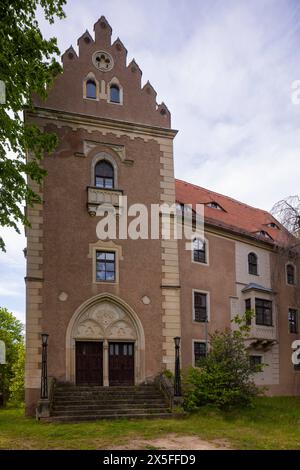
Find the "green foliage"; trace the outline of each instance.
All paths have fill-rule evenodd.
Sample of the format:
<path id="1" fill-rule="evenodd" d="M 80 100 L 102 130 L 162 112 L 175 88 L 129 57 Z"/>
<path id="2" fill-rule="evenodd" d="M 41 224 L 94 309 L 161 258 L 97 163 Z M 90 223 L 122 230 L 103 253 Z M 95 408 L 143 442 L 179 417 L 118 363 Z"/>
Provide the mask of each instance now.
<path id="1" fill-rule="evenodd" d="M 176 435 L 179 439 L 183 436 L 203 439 L 216 446 L 227 443 L 229 448 L 244 450 L 300 450 L 300 397 L 280 397 L 258 397 L 251 407 L 232 408 L 228 410 L 220 410 L 211 405 L 205 406 L 198 412 L 188 414 L 182 419 L 160 419 L 148 420 L 136 419 L 104 420 L 74 423 L 42 423 L 33 418 L 25 417 L 23 408 L 13 409 L 9 407 L 4 410 L 0 410 L 0 449 L 25 450 L 31 449 L 46 450 L 56 449 L 65 450 L 88 450 L 111 449 L 112 444 L 120 448 L 128 449 L 137 448 L 137 442 L 141 442 L 141 448 L 145 449 L 145 440 L 148 446 L 158 446 L 157 442 L 153 442 L 152 439 L 164 439 L 174 444 L 173 436 Z"/>
<path id="2" fill-rule="evenodd" d="M 19 233 L 18 222 L 28 225 L 28 221 L 21 208 L 24 202 L 30 206 L 40 201 L 39 196 L 28 187 L 26 177 L 40 184 L 46 172 L 40 167 L 40 160 L 45 152 L 51 152 L 57 144 L 57 137 L 53 134 L 45 133 L 36 126 L 25 122 L 22 117 L 22 112 L 26 109 L 32 109 L 32 97 L 34 93 L 45 99 L 54 77 L 62 70 L 55 57 L 59 52 L 55 38 L 43 39 L 36 17 L 37 8 L 43 11 L 45 17 L 50 23 L 54 23 L 54 17 L 62 18 L 65 16 L 62 7 L 66 2 L 65 0 L 1 0 L 0 7 L 0 80 L 4 82 L 6 91 L 6 100 L 4 104 L 0 104 L 0 225 L 14 228 Z M 0 236 L 0 249 L 5 250 L 4 240 Z M 30 160 L 25 157 L 30 153 Z"/>
<path id="3" fill-rule="evenodd" d="M 23 334 L 23 324 L 18 320 L 6 309 L 0 307 L 0 339 L 4 341 L 6 348 L 6 365 L 0 365 L 0 390 L 4 395 L 5 402 L 9 400 L 12 384 L 16 375 L 19 382 L 21 381 L 22 357 L 22 347 L 24 350 L 23 341 L 24 341 Z"/>
<path id="4" fill-rule="evenodd" d="M 10 402 L 15 406 L 19 406 L 24 403 L 25 393 L 24 383 L 25 363 L 25 349 L 24 342 L 21 342 L 16 345 L 17 351 L 17 357 L 16 361 L 12 366 L 12 371 L 13 377 L 10 383 L 9 390 L 10 398 Z"/>
<path id="5" fill-rule="evenodd" d="M 174 378 L 174 377 L 173 373 L 169 370 L 164 370 L 163 373 L 164 376 L 171 380 L 175 379 Z"/>
<path id="6" fill-rule="evenodd" d="M 254 397 L 258 395 L 260 391 L 253 381 L 253 374 L 262 370 L 262 365 L 258 365 L 254 370 L 250 363 L 245 344 L 245 340 L 248 334 L 249 328 L 246 321 L 250 315 L 236 317 L 234 323 L 239 326 L 237 330 L 227 329 L 222 332 L 216 332 L 210 336 L 210 350 L 197 369 L 192 367 L 188 372 L 184 380 L 185 400 L 185 407 L 189 410 L 194 410 L 206 404 L 214 404 L 221 408 L 227 408 L 233 406 L 245 406 L 252 403 Z"/>

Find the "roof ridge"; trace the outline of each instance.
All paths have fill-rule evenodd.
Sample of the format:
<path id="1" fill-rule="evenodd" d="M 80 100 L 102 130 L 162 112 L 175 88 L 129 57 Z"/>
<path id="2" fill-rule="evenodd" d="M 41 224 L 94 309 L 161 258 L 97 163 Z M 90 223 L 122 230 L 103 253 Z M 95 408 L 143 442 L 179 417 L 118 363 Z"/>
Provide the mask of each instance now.
<path id="1" fill-rule="evenodd" d="M 254 210 L 262 212 L 270 216 L 274 219 L 274 218 L 270 212 L 260 208 L 252 206 L 248 204 L 226 195 L 217 192 L 189 182 L 176 178 L 175 177 L 175 181 L 181 182 L 185 184 L 189 185 L 197 189 L 201 189 L 206 191 L 209 193 L 214 194 L 223 198 L 225 198 L 236 203 Z"/>

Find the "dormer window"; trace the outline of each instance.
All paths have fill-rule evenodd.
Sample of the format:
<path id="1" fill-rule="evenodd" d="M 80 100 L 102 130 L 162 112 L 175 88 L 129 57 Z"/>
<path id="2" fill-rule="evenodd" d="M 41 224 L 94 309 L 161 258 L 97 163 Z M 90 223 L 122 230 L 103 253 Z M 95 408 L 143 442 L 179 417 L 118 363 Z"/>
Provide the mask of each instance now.
<path id="1" fill-rule="evenodd" d="M 280 230 L 279 226 L 275 223 L 273 222 L 271 222 L 267 224 L 268 227 L 273 228 L 279 230 Z"/>
<path id="2" fill-rule="evenodd" d="M 86 83 L 86 98 L 92 99 L 96 99 L 97 97 L 97 89 L 96 84 L 94 80 L 89 79 Z"/>
<path id="3" fill-rule="evenodd" d="M 210 202 L 205 205 L 208 207 L 222 211 L 224 211 L 224 210 L 217 202 L 213 201 Z"/>
<path id="4" fill-rule="evenodd" d="M 257 235 L 266 238 L 264 239 L 273 240 L 273 238 L 266 232 L 267 231 L 262 230 L 260 231 L 255 232 L 256 234 Z"/>
<path id="5" fill-rule="evenodd" d="M 110 87 L 110 102 L 115 103 L 120 103 L 120 89 L 118 85 L 114 84 L 113 83 Z"/>

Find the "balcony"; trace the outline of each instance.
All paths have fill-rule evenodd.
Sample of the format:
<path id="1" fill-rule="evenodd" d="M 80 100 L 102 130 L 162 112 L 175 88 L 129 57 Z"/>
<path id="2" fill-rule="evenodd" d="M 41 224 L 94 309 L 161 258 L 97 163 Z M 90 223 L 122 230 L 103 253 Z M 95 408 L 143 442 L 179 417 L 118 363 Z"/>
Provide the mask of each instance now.
<path id="1" fill-rule="evenodd" d="M 109 207 L 114 206 L 118 211 L 120 207 L 120 202 L 119 198 L 123 195 L 123 191 L 115 189 L 108 189 L 96 187 L 88 186 L 87 189 L 87 207 L 88 211 L 91 216 L 95 216 L 97 212 L 97 208 L 101 205 L 106 205 Z"/>
<path id="2" fill-rule="evenodd" d="M 276 326 L 268 326 L 252 324 L 249 334 L 249 336 L 246 341 L 247 347 L 256 349 L 258 351 L 266 351 L 272 348 L 272 346 L 278 343 L 277 330 Z M 253 318 L 252 322 L 256 320 Z"/>

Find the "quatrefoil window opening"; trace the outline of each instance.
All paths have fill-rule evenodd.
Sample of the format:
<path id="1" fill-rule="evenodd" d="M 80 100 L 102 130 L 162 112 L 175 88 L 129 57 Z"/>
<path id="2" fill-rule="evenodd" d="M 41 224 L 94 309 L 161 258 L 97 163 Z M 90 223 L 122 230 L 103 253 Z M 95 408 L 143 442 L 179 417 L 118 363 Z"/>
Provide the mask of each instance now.
<path id="1" fill-rule="evenodd" d="M 98 51 L 93 54 L 92 61 L 95 67 L 99 70 L 106 72 L 106 71 L 110 71 L 113 67 L 113 65 L 114 65 L 112 56 L 108 53 L 104 51 Z"/>

